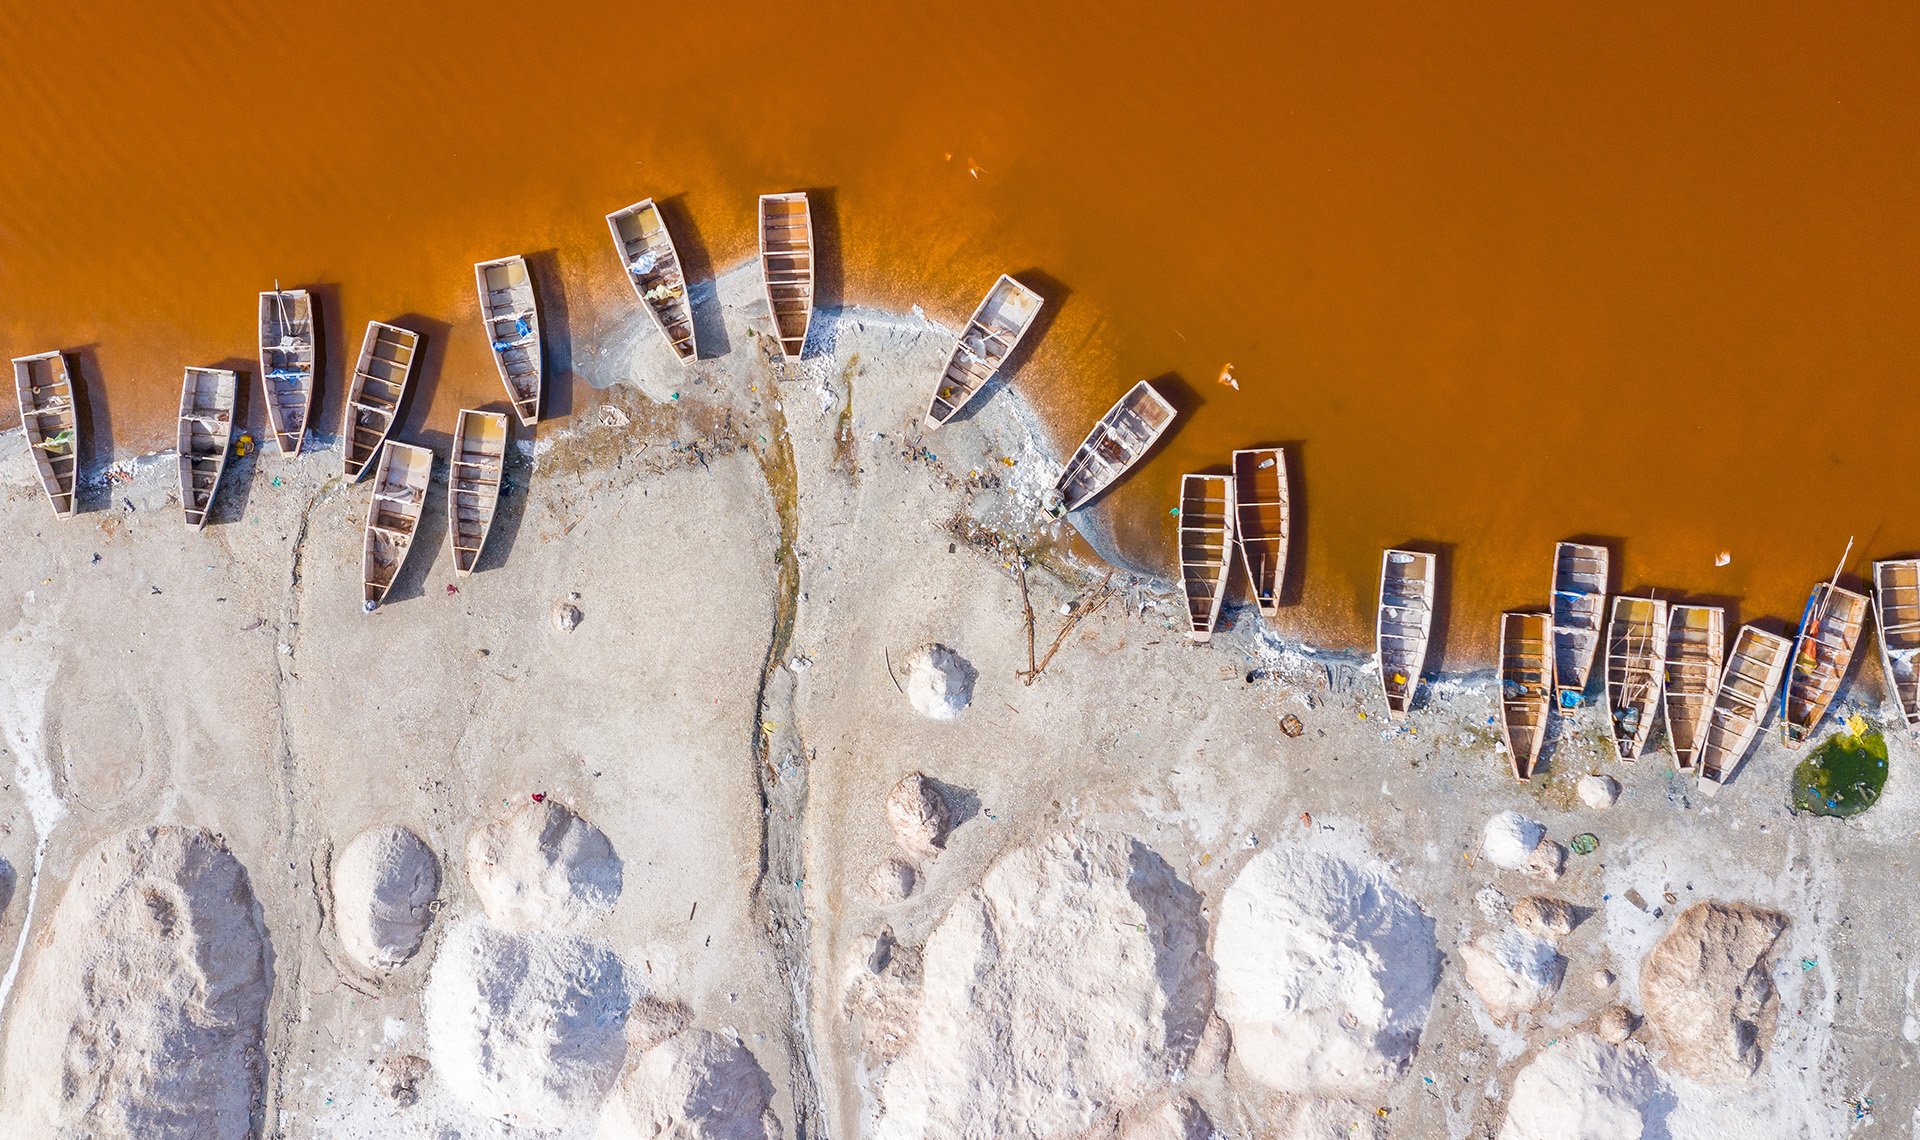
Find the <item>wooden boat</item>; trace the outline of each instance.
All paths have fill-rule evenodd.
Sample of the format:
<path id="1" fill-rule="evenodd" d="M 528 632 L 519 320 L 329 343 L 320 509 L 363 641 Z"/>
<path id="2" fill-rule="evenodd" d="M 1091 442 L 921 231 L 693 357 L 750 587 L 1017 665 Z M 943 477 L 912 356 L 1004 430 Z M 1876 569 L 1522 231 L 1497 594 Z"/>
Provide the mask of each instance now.
<path id="1" fill-rule="evenodd" d="M 53 512 L 59 518 L 69 518 L 74 514 L 78 455 L 77 415 L 71 376 L 65 356 L 60 351 L 13 359 L 18 405 L 25 436 Z"/>
<path id="2" fill-rule="evenodd" d="M 448 524 L 456 576 L 465 577 L 475 569 L 490 530 L 500 492 L 509 427 L 506 415 L 464 408 L 459 412 L 454 435 L 448 482 Z"/>
<path id="3" fill-rule="evenodd" d="M 1609 553 L 1606 547 L 1568 542 L 1557 543 L 1551 591 L 1556 694 L 1561 708 L 1578 707 L 1599 649 L 1605 612 Z"/>
<path id="4" fill-rule="evenodd" d="M 1501 709 L 1502 733 L 1515 777 L 1522 782 L 1529 781 L 1539 758 L 1546 737 L 1552 698 L 1551 656 L 1550 649 L 1551 632 L 1549 615 L 1537 612 L 1505 612 L 1499 618 Z"/>
<path id="5" fill-rule="evenodd" d="M 177 443 L 180 478 L 180 495 L 187 526 L 197 531 L 206 527 L 227 462 L 236 428 L 237 374 L 233 371 L 186 367 L 180 406 Z"/>
<path id="6" fill-rule="evenodd" d="M 1724 611 L 1718 607 L 1675 605 L 1670 608 L 1666 648 L 1664 716 L 1668 738 L 1679 770 L 1690 770 L 1694 765 L 1718 689 L 1724 660 Z"/>
<path id="7" fill-rule="evenodd" d="M 1188 637 L 1202 644 L 1210 640 L 1222 606 L 1231 557 L 1233 505 L 1232 483 L 1228 476 L 1186 474 L 1182 477 L 1178 531 L 1178 547 L 1183 589 L 1191 625 Z"/>
<path id="8" fill-rule="evenodd" d="M 1432 554 L 1388 548 L 1383 555 L 1379 606 L 1376 631 L 1376 647 L 1390 720 L 1403 720 L 1414 696 L 1425 661 L 1431 629 L 1436 581 L 1436 559 Z"/>
<path id="9" fill-rule="evenodd" d="M 1235 540 L 1257 607 L 1264 616 L 1277 616 L 1280 593 L 1284 586 L 1290 522 L 1289 493 L 1284 452 L 1278 448 L 1233 451 L 1232 458 L 1236 523 Z"/>
<path id="10" fill-rule="evenodd" d="M 1887 687 L 1895 698 L 1908 727 L 1920 727 L 1920 672 L 1916 672 L 1916 659 L 1920 659 L 1920 559 L 1879 560 L 1873 564 L 1873 604 L 1882 664 Z"/>
<path id="11" fill-rule="evenodd" d="M 496 365 L 519 421 L 531 428 L 539 420 L 544 374 L 543 342 L 535 292 L 524 256 L 516 255 L 475 264 L 476 282 L 484 327 Z"/>
<path id="12" fill-rule="evenodd" d="M 343 429 L 345 435 L 344 470 L 347 480 L 356 482 L 373 463 L 394 426 L 399 409 L 410 382 L 421 336 L 411 330 L 371 320 L 346 395 Z"/>
<path id="13" fill-rule="evenodd" d="M 815 278 L 814 237 L 808 200 L 804 192 L 759 196 L 760 251 L 765 292 L 778 341 L 786 359 L 798 359 L 803 354 L 813 308 Z"/>
<path id="14" fill-rule="evenodd" d="M 1629 763 L 1637 759 L 1651 730 L 1664 682 L 1666 644 L 1670 633 L 1666 601 L 1620 595 L 1614 598 L 1608 630 L 1605 678 L 1613 742 L 1619 758 Z"/>
<path id="15" fill-rule="evenodd" d="M 299 455 L 308 426 L 318 370 L 318 345 L 313 317 L 313 301 L 307 290 L 277 290 L 259 294 L 259 357 L 268 421 L 282 454 Z"/>
<path id="16" fill-rule="evenodd" d="M 685 366 L 697 360 L 697 340 L 686 279 L 673 239 L 654 200 L 650 198 L 605 216 L 623 268 L 644 309 L 649 312 L 678 360 Z"/>
<path id="17" fill-rule="evenodd" d="M 1098 422 L 1068 462 L 1048 497 L 1048 510 L 1057 518 L 1079 509 L 1103 492 L 1147 453 L 1175 419 L 1176 409 L 1147 382 L 1141 381 L 1125 394 Z"/>
<path id="18" fill-rule="evenodd" d="M 1789 640 L 1748 625 L 1741 627 L 1725 665 L 1698 752 L 1699 787 L 1704 795 L 1713 796 L 1727 782 L 1756 738 L 1782 678 L 1792 648 Z"/>
<path id="19" fill-rule="evenodd" d="M 421 517 L 432 470 L 433 452 L 426 448 L 388 440 L 383 446 L 377 467 L 365 535 L 363 558 L 363 606 L 370 613 L 379 605 L 394 582 L 413 541 Z"/>
<path id="20" fill-rule="evenodd" d="M 956 340 L 943 373 L 935 389 L 925 421 L 928 430 L 936 430 L 950 420 L 975 397 L 1012 354 L 1041 310 L 1043 300 L 1039 294 L 1003 273 L 977 307 Z"/>
<path id="21" fill-rule="evenodd" d="M 1782 742 L 1793 749 L 1814 731 L 1836 694 L 1847 672 L 1870 607 L 1867 598 L 1828 581 L 1817 586 L 1810 596 L 1797 634 L 1781 701 Z"/>

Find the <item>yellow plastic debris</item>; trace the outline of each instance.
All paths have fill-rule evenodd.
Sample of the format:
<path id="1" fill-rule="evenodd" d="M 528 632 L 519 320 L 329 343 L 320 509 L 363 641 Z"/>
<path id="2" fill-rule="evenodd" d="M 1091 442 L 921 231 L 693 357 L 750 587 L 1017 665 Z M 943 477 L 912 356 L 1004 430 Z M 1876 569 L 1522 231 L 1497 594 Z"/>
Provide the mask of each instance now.
<path id="1" fill-rule="evenodd" d="M 1856 737 L 1862 737 L 1869 729 L 1869 725 L 1862 716 L 1854 712 L 1847 717 L 1845 723 L 1850 733 Z"/>

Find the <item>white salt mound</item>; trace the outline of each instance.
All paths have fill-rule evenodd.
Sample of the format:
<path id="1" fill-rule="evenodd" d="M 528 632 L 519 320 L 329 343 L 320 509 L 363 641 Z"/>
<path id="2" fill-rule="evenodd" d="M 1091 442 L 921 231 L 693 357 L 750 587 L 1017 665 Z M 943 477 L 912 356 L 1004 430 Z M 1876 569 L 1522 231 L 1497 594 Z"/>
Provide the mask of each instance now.
<path id="1" fill-rule="evenodd" d="M 1537 937 L 1556 942 L 1571 933 L 1578 922 L 1578 915 L 1571 903 L 1563 900 L 1540 896 L 1530 896 L 1522 899 L 1511 908 L 1511 919 L 1520 929 Z"/>
<path id="2" fill-rule="evenodd" d="M 1223 896 L 1215 945 L 1219 989 L 1218 1010 L 1232 1027 L 1235 1051 L 1248 1071 L 1271 1088 L 1291 1094 L 1328 1095 L 1383 1087 L 1402 1071 L 1417 1048 L 1440 969 L 1432 922 L 1413 899 L 1394 888 L 1379 869 L 1359 869 L 1337 858 L 1299 849 L 1274 848 L 1252 858 Z"/>
<path id="3" fill-rule="evenodd" d="M 915 650 L 908 658 L 907 696 L 915 709 L 928 718 L 944 721 L 955 720 L 971 700 L 972 671 L 958 654 L 944 646 L 933 643 Z"/>
<path id="4" fill-rule="evenodd" d="M 541 802 L 525 804 L 505 820 L 494 821 L 474 831 L 467 845 L 467 874 L 488 916 L 506 930 L 578 930 L 611 909 L 622 890 L 622 865 L 605 834 L 550 797 Z"/>
<path id="5" fill-rule="evenodd" d="M 1137 1115 L 1126 1123 L 1120 1135 L 1120 1140 L 1207 1140 L 1214 1132 L 1211 1122 L 1202 1108 L 1190 1098 L 1169 1101 L 1150 1112 Z"/>
<path id="6" fill-rule="evenodd" d="M 949 1136 L 1025 1140 L 1112 1132 L 1126 1113 L 1161 1101 L 1183 1073 L 1206 1026 L 1212 990 L 1198 895 L 1157 855 L 1129 836 L 1098 831 L 1064 834 L 999 858 L 974 889 L 956 901 L 923 947 L 918 1004 L 911 1014 L 911 1040 L 885 1072 L 878 1090 L 879 1114 L 871 1134 L 881 1140 Z"/>
<path id="7" fill-rule="evenodd" d="M 1495 815 L 1484 825 L 1481 857 L 1504 869 L 1517 870 L 1524 868 L 1535 849 L 1546 835 L 1545 826 L 1514 811 L 1505 811 Z"/>
<path id="8" fill-rule="evenodd" d="M 625 1020 L 630 1002 L 621 959 L 606 948 L 577 936 L 505 932 L 484 919 L 472 918 L 454 928 L 442 943 L 422 1000 L 433 1068 L 449 1090 L 470 1108 L 496 1120 L 548 1129 L 590 1117 L 615 1083 L 626 1055 Z"/>
<path id="9" fill-rule="evenodd" d="M 1500 1140 L 1630 1140 L 1667 1135 L 1662 1126 L 1673 1099 L 1643 1050 L 1636 1044 L 1609 1046 L 1587 1035 L 1544 1049 L 1515 1079 Z"/>
<path id="10" fill-rule="evenodd" d="M 1460 946 L 1460 956 L 1466 981 L 1485 1003 L 1495 1020 L 1505 1021 L 1521 1011 L 1534 1009 L 1550 1001 L 1563 982 L 1566 963 L 1550 942 L 1514 927 L 1484 935 Z"/>
<path id="11" fill-rule="evenodd" d="M 645 1051 L 622 1079 L 608 1105 L 598 1135 L 601 1140 L 779 1140 L 781 1129 L 770 1107 L 772 1084 L 750 1051 L 731 1039 L 703 1029 L 680 1033 Z"/>
<path id="12" fill-rule="evenodd" d="M 261 1093 L 264 1012 L 272 986 L 267 964 L 267 940 L 245 870 L 219 837 L 201 828 L 167 827 L 138 828 L 107 839 L 83 856 L 19 990 L 0 1085 L 0 1137 L 235 1140 L 252 1136 L 251 1109 Z"/>
<path id="13" fill-rule="evenodd" d="M 1743 1084 L 1757 1069 L 1771 1038 L 1779 1002 L 1770 977 L 1773 944 L 1790 924 L 1786 915 L 1749 905 L 1709 902 L 1691 905 L 1645 957 L 1640 976 L 1641 1003 L 1652 1039 L 1664 1050 L 1663 1067 L 1708 1084 Z"/>
<path id="14" fill-rule="evenodd" d="M 1586 806 L 1596 809 L 1607 809 L 1613 806 L 1620 792 L 1620 785 L 1613 778 L 1603 775 L 1591 774 L 1580 778 L 1576 785 L 1577 795 Z"/>
<path id="15" fill-rule="evenodd" d="M 912 772 L 893 785 L 886 799 L 886 815 L 899 843 L 908 854 L 920 858 L 933 858 L 943 851 L 950 818 L 946 803 L 935 787 L 920 772 Z"/>
<path id="16" fill-rule="evenodd" d="M 433 852 L 414 832 L 400 825 L 371 828 L 354 838 L 335 861 L 333 871 L 336 928 L 345 951 L 361 966 L 379 975 L 400 966 L 417 952 L 432 918 L 431 904 L 439 889 L 439 866 Z"/>

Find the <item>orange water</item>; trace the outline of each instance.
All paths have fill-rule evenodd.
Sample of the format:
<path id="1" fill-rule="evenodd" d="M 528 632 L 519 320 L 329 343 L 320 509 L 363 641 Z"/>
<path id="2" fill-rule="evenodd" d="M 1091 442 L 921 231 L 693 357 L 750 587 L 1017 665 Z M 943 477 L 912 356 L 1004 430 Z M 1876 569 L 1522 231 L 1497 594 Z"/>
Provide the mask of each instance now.
<path id="1" fill-rule="evenodd" d="M 824 284 L 847 299 L 927 310 L 957 323 L 1000 270 L 1039 270 L 1051 321 L 1018 383 L 1047 407 L 1061 452 L 1134 380 L 1171 374 L 1186 414 L 1166 448 L 1109 498 L 1130 557 L 1165 566 L 1178 472 L 1223 463 L 1233 445 L 1290 441 L 1301 510 L 1285 631 L 1343 645 L 1366 641 L 1380 547 L 1415 540 L 1447 545 L 1448 665 L 1484 659 L 1499 607 L 1544 603 L 1551 541 L 1577 533 L 1619 538 L 1620 584 L 1727 596 L 1744 616 L 1792 616 L 1853 533 L 1857 559 L 1920 546 L 1920 481 L 1911 478 L 1916 307 L 1920 9 L 1835 14 L 1809 6 L 1503 6 L 1352 6 L 1308 16 L 1267 4 L 1046 6 L 508 4 L 339 3 L 292 8 L 106 3 L 0 8 L 0 349 L 80 348 L 97 425 L 124 454 L 168 443 L 182 365 L 252 359 L 254 294 L 274 282 L 325 285 L 337 373 L 369 318 L 410 319 L 435 336 L 410 430 L 445 430 L 458 406 L 502 394 L 476 322 L 471 262 L 517 250 L 564 289 L 562 320 L 576 360 L 633 304 L 609 250 L 602 214 L 646 195 L 675 200 L 697 265 L 725 268 L 751 253 L 754 194 L 812 187 L 839 255 Z M 1212 382 L 1231 360 L 1240 391 Z"/>

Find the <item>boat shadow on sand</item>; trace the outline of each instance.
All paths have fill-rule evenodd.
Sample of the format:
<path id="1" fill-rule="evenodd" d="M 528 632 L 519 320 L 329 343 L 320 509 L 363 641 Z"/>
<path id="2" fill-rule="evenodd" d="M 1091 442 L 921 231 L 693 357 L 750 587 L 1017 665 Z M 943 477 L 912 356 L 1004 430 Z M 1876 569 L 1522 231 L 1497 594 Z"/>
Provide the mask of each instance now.
<path id="1" fill-rule="evenodd" d="M 61 350 L 66 361 L 74 404 L 76 447 L 80 457 L 75 470 L 73 508 L 75 514 L 110 509 L 113 489 L 105 476 L 114 459 L 111 411 L 97 357 L 97 342 Z"/>
<path id="2" fill-rule="evenodd" d="M 550 249 L 524 254 L 536 296 L 543 359 L 539 420 L 564 419 L 571 415 L 573 408 L 573 389 L 577 377 L 571 331 L 571 312 L 557 250 Z M 503 398 L 498 407 L 488 404 L 486 409 L 506 412 L 515 425 L 519 419 L 505 398 L 502 389 Z"/>
<path id="3" fill-rule="evenodd" d="M 686 207 L 684 193 L 655 201 L 655 206 L 671 235 L 686 286 L 695 339 L 699 350 L 697 359 L 713 359 L 727 356 L 733 349 L 726 329 L 723 308 L 719 298 L 717 276 L 710 252 L 692 213 Z"/>
<path id="4" fill-rule="evenodd" d="M 207 365 L 212 368 L 233 371 L 236 377 L 233 420 L 240 427 L 232 434 L 236 445 L 231 447 L 214 500 L 209 506 L 208 526 L 219 526 L 242 521 L 251 496 L 254 478 L 260 457 L 267 448 L 277 449 L 271 428 L 266 421 L 263 407 L 256 416 L 258 366 L 255 360 L 230 357 Z M 238 441 L 243 434 L 251 439 L 245 455 L 239 454 Z"/>

